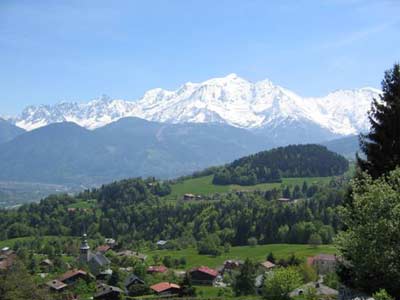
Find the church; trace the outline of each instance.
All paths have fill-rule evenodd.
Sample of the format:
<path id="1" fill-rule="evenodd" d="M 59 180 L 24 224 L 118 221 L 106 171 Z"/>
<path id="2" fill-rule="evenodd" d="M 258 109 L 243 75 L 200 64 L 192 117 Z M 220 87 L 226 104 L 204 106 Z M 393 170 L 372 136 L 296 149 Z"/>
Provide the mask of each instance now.
<path id="1" fill-rule="evenodd" d="M 97 276 L 98 275 L 103 272 L 109 269 L 110 263 L 109 259 L 102 254 L 101 252 L 97 252 L 95 253 L 90 250 L 90 247 L 87 241 L 87 235 L 83 233 L 80 249 L 79 263 L 82 265 L 86 265 L 88 266 L 91 273 Z"/>

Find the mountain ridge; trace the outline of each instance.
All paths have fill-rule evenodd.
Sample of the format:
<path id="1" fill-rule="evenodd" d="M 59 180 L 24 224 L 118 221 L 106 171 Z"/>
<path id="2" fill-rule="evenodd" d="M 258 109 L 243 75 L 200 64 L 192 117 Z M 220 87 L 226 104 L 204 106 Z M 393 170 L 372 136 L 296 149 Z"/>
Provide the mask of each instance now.
<path id="1" fill-rule="evenodd" d="M 146 91 L 142 98 L 132 101 L 114 99 L 104 96 L 86 103 L 68 102 L 63 102 L 53 105 L 29 106 L 18 116 L 11 120 L 14 124 L 27 130 L 38 128 L 52 123 L 70 121 L 89 129 L 95 129 L 111 123 L 125 117 L 137 117 L 151 121 L 166 123 L 205 123 L 214 122 L 226 124 L 231 126 L 253 130 L 267 129 L 267 131 L 277 127 L 283 122 L 287 124 L 293 121 L 305 121 L 331 133 L 330 137 L 351 135 L 367 130 L 369 125 L 366 113 L 370 107 L 372 99 L 378 97 L 381 92 L 377 89 L 366 87 L 360 89 L 344 90 L 336 90 L 323 97 L 302 97 L 291 91 L 273 83 L 267 79 L 253 83 L 233 73 L 225 77 L 213 78 L 200 83 L 187 82 L 174 91 L 157 88 Z"/>

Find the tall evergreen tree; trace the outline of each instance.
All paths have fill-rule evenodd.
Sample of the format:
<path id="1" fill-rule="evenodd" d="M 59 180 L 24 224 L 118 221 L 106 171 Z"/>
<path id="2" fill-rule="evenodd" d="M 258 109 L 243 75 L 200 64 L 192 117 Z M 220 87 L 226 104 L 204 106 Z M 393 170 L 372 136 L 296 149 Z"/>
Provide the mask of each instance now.
<path id="1" fill-rule="evenodd" d="M 360 135 L 360 144 L 362 152 L 364 152 L 366 159 L 357 157 L 358 164 L 362 171 L 368 172 L 373 178 L 377 178 L 400 165 L 400 64 L 395 64 L 393 68 L 385 72 L 384 80 L 382 82 L 382 87 L 383 93 L 379 99 L 374 99 L 371 110 L 369 112 L 369 118 L 371 125 L 371 129 L 369 133 Z"/>

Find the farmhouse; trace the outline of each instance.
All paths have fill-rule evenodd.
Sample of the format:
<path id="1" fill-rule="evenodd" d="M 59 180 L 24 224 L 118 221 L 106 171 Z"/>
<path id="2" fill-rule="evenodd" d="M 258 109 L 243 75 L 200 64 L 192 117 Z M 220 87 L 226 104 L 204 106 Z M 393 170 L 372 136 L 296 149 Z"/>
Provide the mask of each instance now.
<path id="1" fill-rule="evenodd" d="M 261 268 L 265 271 L 269 271 L 276 267 L 277 266 L 273 263 L 267 260 L 268 261 L 265 261 L 261 263 L 260 264 Z"/>
<path id="2" fill-rule="evenodd" d="M 64 290 L 67 286 L 65 283 L 56 279 L 49 281 L 46 284 L 46 286 L 48 286 L 50 290 L 60 292 Z"/>
<path id="3" fill-rule="evenodd" d="M 82 270 L 79 270 L 76 269 L 68 271 L 61 276 L 58 280 L 59 281 L 64 283 L 67 285 L 72 285 L 78 281 L 78 279 L 82 279 L 86 281 L 90 280 L 90 275 L 86 272 Z"/>
<path id="4" fill-rule="evenodd" d="M 181 288 L 179 285 L 173 283 L 165 282 L 160 282 L 160 283 L 150 286 L 150 289 L 154 291 L 157 295 L 163 296 L 170 295 L 174 295 L 179 293 Z"/>
<path id="5" fill-rule="evenodd" d="M 104 254 L 105 253 L 111 249 L 111 247 L 110 246 L 105 244 L 106 245 L 101 245 L 96 248 L 96 251 Z"/>
<path id="6" fill-rule="evenodd" d="M 201 266 L 201 267 L 196 268 L 189 271 L 189 274 L 193 283 L 193 284 L 212 285 L 213 285 L 218 276 L 218 272 L 215 270 L 205 266 Z"/>
<path id="7" fill-rule="evenodd" d="M 337 263 L 337 258 L 335 255 L 327 254 L 319 254 L 319 255 L 312 257 L 307 258 L 307 263 L 312 266 L 317 270 L 318 274 L 325 274 L 333 272 L 335 272 Z"/>
<path id="8" fill-rule="evenodd" d="M 124 293 L 120 288 L 103 284 L 97 288 L 97 292 L 94 296 L 93 299 L 102 300 L 119 300 L 121 295 Z"/>
<path id="9" fill-rule="evenodd" d="M 133 285 L 142 284 L 146 283 L 144 281 L 134 274 L 132 272 L 125 280 L 124 285 L 126 290 L 127 290 Z"/>
<path id="10" fill-rule="evenodd" d="M 149 266 L 147 270 L 147 273 L 151 274 L 158 273 L 164 273 L 168 271 L 168 270 L 165 266 L 161 265 L 159 266 Z"/>
<path id="11" fill-rule="evenodd" d="M 196 196 L 195 195 L 190 193 L 186 193 L 185 195 L 184 193 L 183 200 L 188 201 L 195 200 L 196 198 Z"/>

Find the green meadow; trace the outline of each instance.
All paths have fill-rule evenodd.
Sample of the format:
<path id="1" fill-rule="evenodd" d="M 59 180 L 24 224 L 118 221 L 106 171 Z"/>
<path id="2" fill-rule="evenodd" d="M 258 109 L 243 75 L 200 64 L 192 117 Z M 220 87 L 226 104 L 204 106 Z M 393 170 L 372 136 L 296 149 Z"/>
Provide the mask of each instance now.
<path id="1" fill-rule="evenodd" d="M 224 260 L 233 259 L 243 260 L 249 258 L 255 261 L 261 261 L 265 260 L 267 255 L 272 252 L 277 259 L 287 258 L 294 254 L 295 256 L 305 260 L 307 256 L 312 256 L 323 253 L 326 254 L 334 254 L 337 250 L 331 245 L 322 245 L 316 248 L 308 245 L 300 244 L 266 244 L 268 245 L 244 246 L 231 247 L 230 251 L 219 256 L 201 255 L 198 254 L 196 248 L 191 248 L 180 250 L 159 250 L 147 251 L 146 253 L 151 259 L 155 254 L 161 257 L 168 256 L 175 258 L 185 257 L 187 262 L 186 269 L 203 265 L 211 267 L 217 267 L 223 264 Z"/>
<path id="2" fill-rule="evenodd" d="M 252 191 L 257 190 L 264 191 L 269 190 L 280 187 L 281 185 L 286 186 L 293 186 L 297 185 L 301 186 L 305 180 L 308 184 L 318 183 L 322 184 L 327 183 L 333 178 L 331 177 L 312 177 L 290 178 L 283 178 L 281 183 L 266 183 L 249 186 L 231 185 L 216 185 L 212 184 L 213 175 L 209 175 L 209 176 L 187 179 L 181 182 L 176 183 L 171 186 L 172 190 L 170 195 L 166 196 L 166 198 L 173 199 L 180 199 L 186 193 L 190 193 L 198 195 L 210 195 L 214 193 L 224 193 L 232 191 Z"/>

